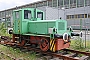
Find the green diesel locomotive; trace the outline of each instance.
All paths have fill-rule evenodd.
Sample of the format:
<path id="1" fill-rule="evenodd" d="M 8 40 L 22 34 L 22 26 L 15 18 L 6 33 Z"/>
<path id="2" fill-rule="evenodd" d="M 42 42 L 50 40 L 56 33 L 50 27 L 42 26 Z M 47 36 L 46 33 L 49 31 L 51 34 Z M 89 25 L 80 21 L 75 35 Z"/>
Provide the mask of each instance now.
<path id="1" fill-rule="evenodd" d="M 13 11 L 13 24 L 14 22 L 13 27 L 13 34 L 12 31 L 9 31 L 10 35 L 12 32 L 13 36 L 12 43 L 10 42 L 11 45 L 13 45 L 13 43 L 17 43 L 18 47 L 19 45 L 20 47 L 29 45 L 30 46 L 34 46 L 35 48 L 38 47 L 43 51 L 47 51 L 49 50 L 54 51 L 52 52 L 58 51 L 62 49 L 68 48 L 70 45 L 70 40 L 71 36 L 79 36 L 79 34 L 76 34 L 72 33 L 72 29 L 70 27 L 68 31 L 67 29 L 67 21 L 65 20 L 60 19 L 54 20 L 45 20 L 44 18 L 44 14 L 46 14 L 42 11 L 38 9 L 34 8 L 22 8 L 24 9 L 20 9 Z M 9 45 L 9 42 L 8 43 Z"/>

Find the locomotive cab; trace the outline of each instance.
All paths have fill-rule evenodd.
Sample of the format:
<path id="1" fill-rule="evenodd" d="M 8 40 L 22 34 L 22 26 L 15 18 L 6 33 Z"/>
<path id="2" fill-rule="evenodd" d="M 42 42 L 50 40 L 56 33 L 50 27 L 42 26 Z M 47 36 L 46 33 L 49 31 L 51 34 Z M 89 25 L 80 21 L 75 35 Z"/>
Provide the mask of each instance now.
<path id="1" fill-rule="evenodd" d="M 13 23 L 14 21 L 13 26 L 14 24 L 13 31 L 14 29 L 13 33 L 18 34 L 23 34 L 28 33 L 28 22 L 31 21 L 43 20 L 44 18 L 44 12 L 40 10 L 33 8 L 24 8 L 26 9 L 21 9 L 13 11 Z"/>

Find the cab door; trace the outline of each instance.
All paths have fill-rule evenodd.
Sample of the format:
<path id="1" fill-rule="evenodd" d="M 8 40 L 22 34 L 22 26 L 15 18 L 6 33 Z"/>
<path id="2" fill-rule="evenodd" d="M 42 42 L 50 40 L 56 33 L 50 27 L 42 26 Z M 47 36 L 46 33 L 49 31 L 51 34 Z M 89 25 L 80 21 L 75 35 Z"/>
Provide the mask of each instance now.
<path id="1" fill-rule="evenodd" d="M 14 11 L 14 33 L 17 34 L 21 34 L 21 30 L 22 24 L 21 26 L 22 16 L 21 12 L 23 11 L 19 10 L 17 10 L 19 11 Z"/>

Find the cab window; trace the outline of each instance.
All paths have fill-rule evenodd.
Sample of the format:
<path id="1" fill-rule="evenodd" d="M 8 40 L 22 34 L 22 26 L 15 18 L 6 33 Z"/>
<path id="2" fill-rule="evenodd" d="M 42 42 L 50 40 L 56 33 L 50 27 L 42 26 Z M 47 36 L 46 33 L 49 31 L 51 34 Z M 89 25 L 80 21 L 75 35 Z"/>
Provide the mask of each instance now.
<path id="1" fill-rule="evenodd" d="M 31 11 L 27 10 L 24 10 L 24 19 L 31 19 Z"/>
<path id="2" fill-rule="evenodd" d="M 43 19 L 43 12 L 37 12 L 37 18 L 41 18 L 42 21 Z"/>

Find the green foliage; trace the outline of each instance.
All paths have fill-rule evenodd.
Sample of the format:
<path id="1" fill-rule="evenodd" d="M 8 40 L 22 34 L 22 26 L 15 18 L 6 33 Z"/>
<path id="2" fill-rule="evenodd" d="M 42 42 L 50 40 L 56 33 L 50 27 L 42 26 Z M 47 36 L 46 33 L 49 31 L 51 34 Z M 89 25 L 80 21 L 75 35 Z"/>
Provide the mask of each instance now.
<path id="1" fill-rule="evenodd" d="M 2 35 L 6 34 L 6 30 L 5 25 L 2 21 L 2 23 L 0 23 L 0 35 Z"/>
<path id="2" fill-rule="evenodd" d="M 13 60 L 11 58 L 3 54 L 0 54 L 0 60 Z"/>
<path id="3" fill-rule="evenodd" d="M 0 45 L 0 51 L 3 51 L 4 53 L 9 54 L 11 56 L 16 58 L 20 58 L 21 60 L 35 60 L 37 57 L 36 57 L 36 53 L 34 52 L 33 53 L 30 53 L 26 51 L 26 52 L 21 52 L 20 49 L 17 48 L 17 49 L 15 49 L 11 47 L 8 47 L 8 46 L 3 46 L 3 45 Z M 2 56 L 5 57 L 6 60 L 8 60 L 8 59 L 6 59 L 6 57 L 5 56 Z M 10 60 L 10 57 L 9 60 Z M 7 52 L 7 51 L 9 51 Z"/>
<path id="4" fill-rule="evenodd" d="M 1 22 L 3 23 L 0 23 L 0 36 L 9 36 L 11 35 L 7 33 L 7 28 L 5 27 L 5 23 Z"/>
<path id="5" fill-rule="evenodd" d="M 79 37 L 77 37 L 73 40 L 71 40 L 71 42 L 70 46 L 71 44 L 70 49 L 71 49 L 83 51 L 90 51 L 90 41 L 88 39 L 86 42 L 86 47 L 85 49 L 85 44 L 84 40 L 83 40 Z"/>
<path id="6" fill-rule="evenodd" d="M 79 49 L 84 48 L 82 39 L 80 37 L 76 37 L 74 43 L 73 41 L 74 46 L 72 46 L 76 49 Z"/>
<path id="7" fill-rule="evenodd" d="M 2 21 L 2 23 L 0 23 L 0 35 L 2 35 L 6 33 L 5 25 Z"/>

